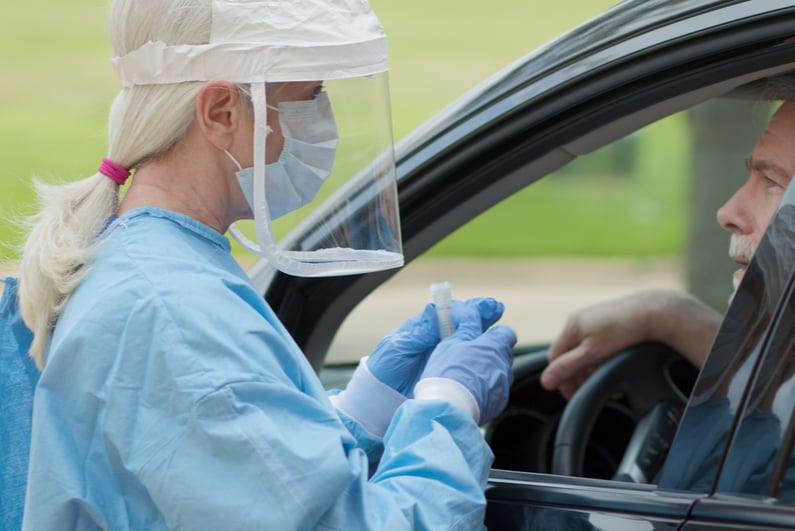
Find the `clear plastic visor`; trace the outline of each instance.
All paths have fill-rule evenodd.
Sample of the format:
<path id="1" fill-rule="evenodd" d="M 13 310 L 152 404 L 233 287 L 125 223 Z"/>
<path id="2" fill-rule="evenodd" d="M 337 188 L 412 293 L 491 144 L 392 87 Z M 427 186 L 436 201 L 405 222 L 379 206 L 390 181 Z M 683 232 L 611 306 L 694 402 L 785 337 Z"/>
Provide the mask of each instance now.
<path id="1" fill-rule="evenodd" d="M 399 267 L 403 263 L 390 115 L 387 73 L 359 78 L 256 84 L 251 85 L 254 125 L 253 170 L 238 173 L 238 179 L 251 207 L 254 221 L 238 223 L 232 233 L 243 246 L 269 260 L 281 271 L 298 276 L 322 276 L 361 273 Z"/>

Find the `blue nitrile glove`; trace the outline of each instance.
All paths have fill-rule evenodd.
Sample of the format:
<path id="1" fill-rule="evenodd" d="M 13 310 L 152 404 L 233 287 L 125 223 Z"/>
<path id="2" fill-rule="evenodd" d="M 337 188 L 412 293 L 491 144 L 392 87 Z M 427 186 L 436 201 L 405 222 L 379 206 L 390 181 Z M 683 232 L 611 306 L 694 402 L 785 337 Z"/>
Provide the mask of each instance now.
<path id="1" fill-rule="evenodd" d="M 367 367 L 377 379 L 405 396 L 409 396 L 422 371 L 429 356 L 440 340 L 439 329 L 435 307 L 432 303 L 427 305 L 422 313 L 406 321 L 402 325 L 386 335 L 379 343 L 367 359 Z M 459 328 L 486 330 L 503 315 L 504 305 L 492 298 L 473 298 L 464 302 L 455 300 L 452 302 L 451 315 L 453 323 Z"/>
<path id="2" fill-rule="evenodd" d="M 431 354 L 414 389 L 414 396 L 418 399 L 444 399 L 459 405 L 470 413 L 477 423 L 484 424 L 498 415 L 506 405 L 513 377 L 511 367 L 516 336 L 513 330 L 506 326 L 497 326 L 482 334 L 477 318 L 462 319 L 455 333 L 441 342 Z"/>

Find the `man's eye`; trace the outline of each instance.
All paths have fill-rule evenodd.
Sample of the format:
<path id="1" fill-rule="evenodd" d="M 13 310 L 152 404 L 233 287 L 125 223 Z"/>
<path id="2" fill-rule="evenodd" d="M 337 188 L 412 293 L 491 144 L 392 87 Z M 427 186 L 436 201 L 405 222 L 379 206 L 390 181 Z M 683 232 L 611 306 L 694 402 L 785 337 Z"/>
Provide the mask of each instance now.
<path id="1" fill-rule="evenodd" d="M 773 178 L 766 175 L 764 176 L 763 176 L 765 183 L 766 186 L 770 188 L 778 187 L 782 187 L 781 186 L 778 182 L 778 181 Z"/>

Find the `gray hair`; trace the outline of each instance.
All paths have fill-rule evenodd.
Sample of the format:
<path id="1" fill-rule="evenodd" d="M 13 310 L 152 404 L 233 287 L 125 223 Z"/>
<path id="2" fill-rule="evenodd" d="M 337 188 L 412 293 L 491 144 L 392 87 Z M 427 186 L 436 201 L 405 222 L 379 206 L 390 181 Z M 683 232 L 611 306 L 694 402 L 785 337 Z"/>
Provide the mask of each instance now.
<path id="1" fill-rule="evenodd" d="M 732 90 L 728 95 L 730 97 L 753 100 L 762 102 L 785 101 L 795 98 L 795 73 L 787 73 L 759 79 L 742 85 Z"/>

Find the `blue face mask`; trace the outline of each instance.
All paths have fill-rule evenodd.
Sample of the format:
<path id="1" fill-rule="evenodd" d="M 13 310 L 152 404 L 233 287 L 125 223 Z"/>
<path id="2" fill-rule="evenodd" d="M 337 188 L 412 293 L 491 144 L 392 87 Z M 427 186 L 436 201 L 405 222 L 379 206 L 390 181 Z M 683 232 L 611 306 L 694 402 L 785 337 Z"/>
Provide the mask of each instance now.
<path id="1" fill-rule="evenodd" d="M 265 166 L 265 194 L 271 219 L 275 219 L 299 208 L 311 202 L 324 182 L 331 173 L 338 143 L 338 133 L 327 93 L 321 92 L 314 100 L 285 102 L 279 103 L 277 108 L 269 107 L 279 112 L 280 125 L 284 139 L 284 146 L 278 161 Z M 239 171 L 235 174 L 253 213 L 254 179 L 254 168 L 250 167 L 243 169 L 227 150 L 226 154 L 238 165 Z"/>

